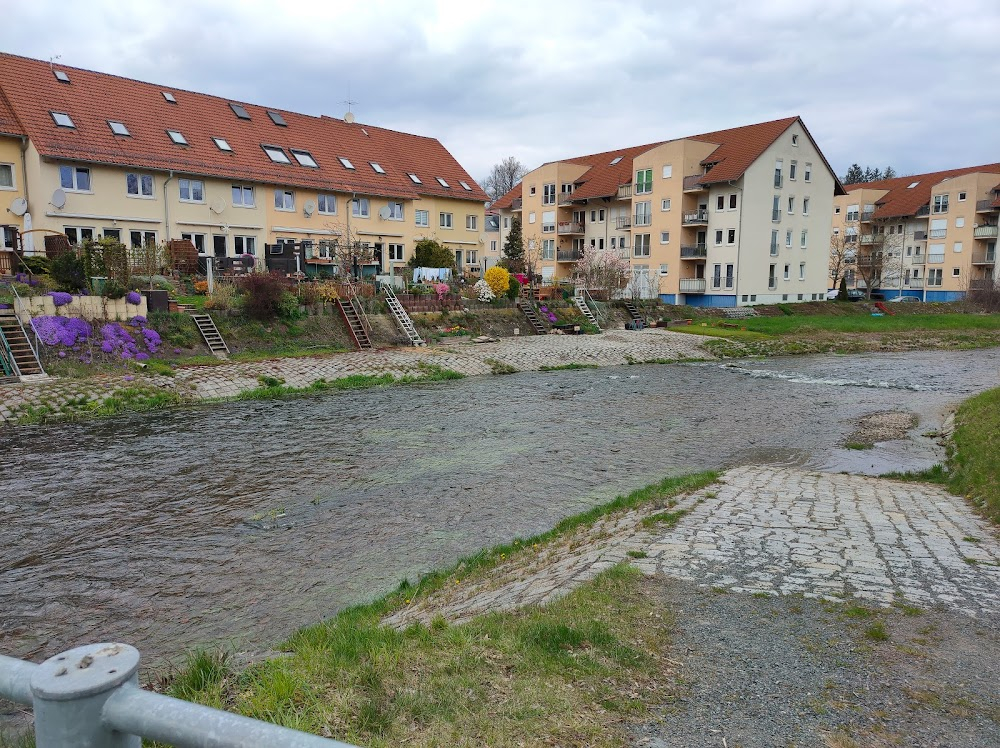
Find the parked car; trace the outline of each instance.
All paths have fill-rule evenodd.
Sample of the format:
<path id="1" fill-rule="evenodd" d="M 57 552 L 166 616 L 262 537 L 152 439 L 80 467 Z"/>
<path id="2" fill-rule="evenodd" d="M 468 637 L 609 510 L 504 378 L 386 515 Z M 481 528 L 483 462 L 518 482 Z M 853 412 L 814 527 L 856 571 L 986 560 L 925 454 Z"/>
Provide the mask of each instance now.
<path id="1" fill-rule="evenodd" d="M 858 289 L 847 289 L 847 300 L 851 302 L 857 302 L 865 299 L 865 293 Z"/>
<path id="2" fill-rule="evenodd" d="M 889 300 L 889 303 L 917 303 L 921 301 L 918 297 L 912 296 L 901 295 L 893 298 Z"/>

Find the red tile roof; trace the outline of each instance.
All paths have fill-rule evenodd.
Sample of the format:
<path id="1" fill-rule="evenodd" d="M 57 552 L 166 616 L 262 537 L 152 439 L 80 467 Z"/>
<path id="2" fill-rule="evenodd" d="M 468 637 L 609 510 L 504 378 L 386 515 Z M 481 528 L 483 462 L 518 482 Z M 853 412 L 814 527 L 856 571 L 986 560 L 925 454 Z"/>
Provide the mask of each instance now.
<path id="1" fill-rule="evenodd" d="M 24 129 L 17 120 L 12 109 L 3 94 L 2 90 L 0 90 L 0 134 L 15 135 L 25 135 Z"/>
<path id="2" fill-rule="evenodd" d="M 69 83 L 59 82 L 47 62 L 0 53 L 0 90 L 40 154 L 49 158 L 109 164 L 265 183 L 388 197 L 413 198 L 419 192 L 404 171 L 415 170 L 427 184 L 437 176 L 465 180 L 474 190 L 449 189 L 449 197 L 483 201 L 486 195 L 438 141 L 347 122 L 329 117 L 316 117 L 65 66 L 57 66 L 69 76 Z M 282 147 L 292 164 L 273 163 L 261 148 L 262 144 Z M 308 151 L 320 168 L 299 166 L 290 148 Z M 63 112 L 71 117 L 76 129 L 56 126 L 49 112 Z M 129 130 L 128 137 L 113 134 L 107 120 L 121 121 Z M 189 145 L 174 145 L 165 131 L 169 129 L 182 133 Z M 251 120 L 239 119 L 230 107 L 231 102 L 246 108 Z M 234 150 L 225 153 L 214 144 L 212 137 L 224 138 Z M 288 125 L 279 126 L 268 116 L 269 111 L 278 113 Z M 387 173 L 379 175 L 369 162 L 379 163 Z M 344 168 L 338 158 L 347 158 L 355 169 Z M 171 92 L 177 103 L 166 101 L 162 92 Z M 411 153 L 395 150 L 405 144 Z"/>
<path id="3" fill-rule="evenodd" d="M 919 208 L 929 204 L 933 187 L 946 179 L 979 172 L 992 173 L 1000 173 L 1000 163 L 968 167 L 870 182 L 858 183 L 846 186 L 848 193 L 861 189 L 888 190 L 886 194 L 877 201 L 874 216 L 880 218 L 891 218 L 913 216 Z"/>
<path id="4" fill-rule="evenodd" d="M 580 199 L 611 196 L 616 194 L 619 186 L 632 183 L 632 163 L 634 158 L 662 143 L 654 143 L 563 160 L 561 162 L 591 166 L 576 182 L 573 194 L 574 199 Z M 610 163 L 620 156 L 621 160 L 615 164 Z"/>
<path id="5" fill-rule="evenodd" d="M 509 191 L 491 204 L 491 209 L 498 210 L 511 208 L 513 201 L 522 197 L 522 183 L 518 183 Z"/>

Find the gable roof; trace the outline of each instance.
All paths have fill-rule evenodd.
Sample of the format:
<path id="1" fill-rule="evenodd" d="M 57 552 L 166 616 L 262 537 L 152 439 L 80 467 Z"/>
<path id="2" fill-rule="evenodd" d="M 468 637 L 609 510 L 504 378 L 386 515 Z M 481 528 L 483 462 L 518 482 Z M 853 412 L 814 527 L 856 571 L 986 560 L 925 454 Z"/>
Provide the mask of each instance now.
<path id="1" fill-rule="evenodd" d="M 1 89 L 0 92 L 0 134 L 21 136 L 25 135 L 24 129 L 20 124 Z"/>
<path id="2" fill-rule="evenodd" d="M 375 138 L 364 132 L 367 126 L 351 124 L 335 118 L 306 115 L 66 66 L 53 67 L 47 62 L 0 53 L 0 88 L 39 154 L 47 158 L 126 166 L 237 180 L 388 197 L 413 198 L 418 194 L 398 160 L 432 159 L 425 169 L 445 170 L 450 174 L 460 174 L 471 186 L 475 184 L 441 144 L 430 138 L 408 137 L 422 144 L 409 155 L 392 150 L 402 141 L 395 137 Z M 290 163 L 274 163 L 263 150 L 262 145 L 281 147 Z M 300 165 L 290 149 L 307 151 L 319 168 Z M 478 184 L 471 193 L 460 188 L 450 198 L 483 200 Z M 50 112 L 62 112 L 70 116 L 75 128 L 58 127 Z M 115 135 L 108 120 L 124 123 L 130 135 Z M 166 130 L 181 132 L 188 145 L 174 144 Z M 212 138 L 223 138 L 233 149 L 228 152 L 218 148 Z M 242 107 L 250 119 L 239 118 L 232 105 Z M 54 70 L 64 71 L 70 82 L 57 80 Z M 347 158 L 354 168 L 346 168 L 338 159 Z M 370 162 L 378 163 L 386 173 L 378 173 Z M 273 111 L 284 126 L 271 119 Z"/>
<path id="3" fill-rule="evenodd" d="M 874 218 L 892 218 L 912 216 L 922 207 L 930 203 L 933 188 L 947 179 L 979 172 L 992 173 L 1000 173 L 1000 163 L 975 166 L 869 182 L 858 183 L 846 186 L 847 194 L 862 189 L 887 190 L 887 193 L 877 200 Z"/>
<path id="4" fill-rule="evenodd" d="M 511 209 L 513 201 L 522 197 L 522 183 L 519 183 L 510 190 L 491 204 L 491 210 Z"/>

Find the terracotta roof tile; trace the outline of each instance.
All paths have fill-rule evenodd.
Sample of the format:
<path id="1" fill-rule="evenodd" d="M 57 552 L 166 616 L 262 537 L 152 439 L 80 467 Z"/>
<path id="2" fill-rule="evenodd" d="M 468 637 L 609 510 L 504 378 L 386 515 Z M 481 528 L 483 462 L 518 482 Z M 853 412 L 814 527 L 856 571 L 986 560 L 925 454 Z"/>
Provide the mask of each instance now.
<path id="1" fill-rule="evenodd" d="M 1 89 L 0 92 L 0 134 L 17 135 L 25 135 L 24 129 L 20 124 Z"/>
<path id="2" fill-rule="evenodd" d="M 616 195 L 619 186 L 632 183 L 632 159 L 662 143 L 653 143 L 568 159 L 562 161 L 591 167 L 576 181 L 577 186 L 573 192 L 574 198 L 582 199 Z M 615 159 L 620 157 L 619 163 L 611 164 Z"/>
<path id="3" fill-rule="evenodd" d="M 852 184 L 846 187 L 848 193 L 861 189 L 887 190 L 888 192 L 876 202 L 875 218 L 891 218 L 913 216 L 919 208 L 929 204 L 933 187 L 946 179 L 979 172 L 992 173 L 1000 173 L 1000 163 L 996 163 L 894 178 L 887 180 Z"/>
<path id="4" fill-rule="evenodd" d="M 514 200 L 522 197 L 522 184 L 518 183 L 509 191 L 491 204 L 491 209 L 499 210 L 511 208 Z"/>

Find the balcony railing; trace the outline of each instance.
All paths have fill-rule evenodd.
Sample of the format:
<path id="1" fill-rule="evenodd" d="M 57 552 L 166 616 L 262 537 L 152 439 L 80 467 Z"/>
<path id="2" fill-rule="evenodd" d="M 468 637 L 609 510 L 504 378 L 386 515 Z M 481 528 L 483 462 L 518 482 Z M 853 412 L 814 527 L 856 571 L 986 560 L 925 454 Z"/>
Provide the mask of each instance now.
<path id="1" fill-rule="evenodd" d="M 707 280 L 702 278 L 703 279 L 681 279 L 679 289 L 681 293 L 704 294 L 707 288 Z"/>
<path id="2" fill-rule="evenodd" d="M 911 264 L 917 265 L 921 265 L 925 264 L 926 260 L 926 256 L 922 253 L 916 253 L 909 258 Z"/>
<path id="3" fill-rule="evenodd" d="M 912 277 L 908 279 L 904 279 L 904 287 L 919 289 L 923 289 L 923 278 L 914 278 Z"/>
<path id="4" fill-rule="evenodd" d="M 774 179 L 774 187 L 780 189 L 783 184 L 783 176 L 780 174 L 775 174 Z"/>
<path id="5" fill-rule="evenodd" d="M 768 290 L 777 290 L 777 281 L 776 277 L 770 277 L 768 280 Z"/>
<path id="6" fill-rule="evenodd" d="M 580 234 L 584 233 L 584 225 L 582 222 L 568 221 L 558 222 L 558 234 Z"/>
<path id="7" fill-rule="evenodd" d="M 989 198 L 984 200 L 978 200 L 976 204 L 976 212 L 991 212 L 999 209 L 992 204 L 996 201 L 996 198 Z"/>
<path id="8" fill-rule="evenodd" d="M 772 209 L 772 222 L 776 223 L 781 221 L 781 209 Z"/>
<path id="9" fill-rule="evenodd" d="M 927 264 L 942 264 L 944 261 L 944 254 L 928 254 L 927 259 Z"/>
<path id="10" fill-rule="evenodd" d="M 576 262 L 583 258 L 584 254 L 584 251 L 580 249 L 563 250 L 561 249 L 556 251 L 556 262 Z"/>
<path id="11" fill-rule="evenodd" d="M 991 238 L 998 238 L 998 226 L 995 224 L 987 224 L 985 225 L 981 225 L 974 228 L 974 238 L 978 239 Z"/>
<path id="12" fill-rule="evenodd" d="M 708 209 L 698 209 L 700 210 L 685 212 L 682 217 L 682 225 L 701 224 L 708 224 Z"/>
<path id="13" fill-rule="evenodd" d="M 680 259 L 685 260 L 690 260 L 703 259 L 707 257 L 707 247 L 705 243 L 700 243 L 693 245 L 681 245 L 680 250 Z"/>
<path id="14" fill-rule="evenodd" d="M 874 214 L 874 210 L 867 210 L 861 212 L 861 222 L 870 222 L 872 219 Z"/>
<path id="15" fill-rule="evenodd" d="M 941 239 L 945 238 L 947 233 L 947 229 L 932 229 L 929 233 L 929 239 Z"/>
<path id="16" fill-rule="evenodd" d="M 919 208 L 915 211 L 914 215 L 918 217 L 925 216 L 929 215 L 930 211 L 929 205 L 924 205 Z"/>
<path id="17" fill-rule="evenodd" d="M 998 286 L 996 280 L 985 278 L 987 279 L 974 279 L 969 281 L 969 290 L 976 291 L 982 291 L 991 290 Z"/>
<path id="18" fill-rule="evenodd" d="M 617 199 L 622 200 L 626 200 L 631 199 L 632 193 L 632 186 L 633 185 L 629 184 L 618 186 Z"/>
<path id="19" fill-rule="evenodd" d="M 977 252 L 973 254 L 972 265 L 994 265 L 996 258 L 996 250 L 988 250 L 984 252 Z"/>
<path id="20" fill-rule="evenodd" d="M 927 239 L 927 231 L 914 231 L 914 241 L 923 241 Z"/>
<path id="21" fill-rule="evenodd" d="M 522 210 L 523 198 L 516 198 L 512 200 L 512 205 L 511 207 L 512 211 L 518 211 Z"/>
<path id="22" fill-rule="evenodd" d="M 567 193 L 560 193 L 558 197 L 558 203 L 560 206 L 572 204 L 574 199 L 573 197 L 573 193 L 569 192 Z"/>
<path id="23" fill-rule="evenodd" d="M 633 226 L 647 226 L 651 225 L 651 214 L 635 214 Z"/>
<path id="24" fill-rule="evenodd" d="M 694 175 L 690 176 L 684 177 L 683 182 L 683 191 L 688 192 L 706 191 L 709 188 L 705 185 L 699 183 L 703 175 Z"/>
<path id="25" fill-rule="evenodd" d="M 627 230 L 631 228 L 632 224 L 632 220 L 631 216 L 619 216 L 616 220 L 616 228 L 619 230 Z"/>
<path id="26" fill-rule="evenodd" d="M 864 245 L 867 244 L 874 244 L 874 235 L 870 234 L 864 234 L 866 235 L 861 235 L 860 239 L 860 243 Z"/>

